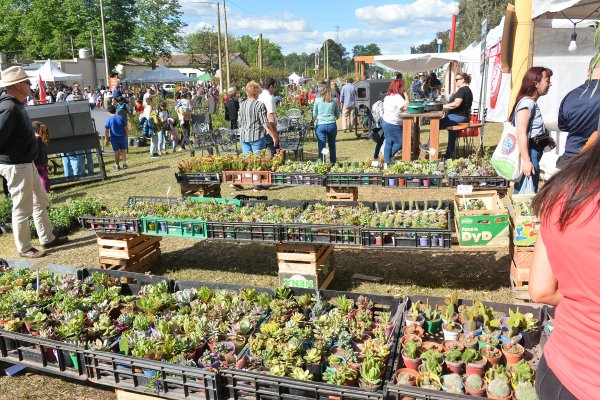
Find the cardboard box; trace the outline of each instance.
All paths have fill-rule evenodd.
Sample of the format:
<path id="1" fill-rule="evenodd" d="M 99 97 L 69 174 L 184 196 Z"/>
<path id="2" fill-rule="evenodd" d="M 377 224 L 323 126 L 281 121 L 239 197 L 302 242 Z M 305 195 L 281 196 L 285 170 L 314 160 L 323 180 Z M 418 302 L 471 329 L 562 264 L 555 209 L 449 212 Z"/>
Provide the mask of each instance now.
<path id="1" fill-rule="evenodd" d="M 455 208 L 455 220 L 457 227 L 458 238 L 461 246 L 507 246 L 509 242 L 508 213 L 500 200 L 497 191 L 481 191 L 467 195 L 456 195 L 454 204 Z M 481 199 L 486 206 L 486 210 L 477 210 L 461 211 L 462 204 L 472 199 Z"/>
<path id="2" fill-rule="evenodd" d="M 509 195 L 508 211 L 510 216 L 511 224 L 512 241 L 517 246 L 534 246 L 539 232 L 539 221 L 537 216 L 522 216 L 520 207 L 515 206 L 516 203 L 531 200 L 536 196 L 534 195 Z"/>

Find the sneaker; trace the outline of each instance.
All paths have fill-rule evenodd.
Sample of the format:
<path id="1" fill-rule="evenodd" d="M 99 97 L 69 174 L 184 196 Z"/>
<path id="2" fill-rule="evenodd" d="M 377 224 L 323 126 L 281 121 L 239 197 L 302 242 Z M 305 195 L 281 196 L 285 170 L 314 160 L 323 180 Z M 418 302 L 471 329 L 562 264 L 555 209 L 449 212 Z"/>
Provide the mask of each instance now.
<path id="1" fill-rule="evenodd" d="M 158 154 L 154 153 L 151 157 L 152 158 L 159 158 Z"/>
<path id="2" fill-rule="evenodd" d="M 113 170 L 114 171 L 119 171 L 120 169 L 119 165 L 114 165 Z"/>
<path id="3" fill-rule="evenodd" d="M 128 166 L 125 162 L 122 166 L 122 169 L 127 169 L 128 167 Z"/>
<path id="4" fill-rule="evenodd" d="M 255 185 L 253 191 L 257 192 L 259 191 L 266 190 L 270 189 L 266 186 L 260 185 Z"/>
<path id="5" fill-rule="evenodd" d="M 39 250 L 32 247 L 32 248 L 24 252 L 19 252 L 20 257 L 27 258 L 33 258 L 31 259 L 39 258 L 45 256 L 45 252 Z"/>
<path id="6" fill-rule="evenodd" d="M 422 151 L 429 152 L 430 148 L 430 146 L 427 142 L 426 144 L 423 144 L 419 145 L 419 149 Z"/>
<path id="7" fill-rule="evenodd" d="M 51 242 L 46 244 L 42 244 L 41 247 L 45 250 L 65 244 L 69 241 L 68 237 L 64 236 L 65 237 L 57 237 Z"/>

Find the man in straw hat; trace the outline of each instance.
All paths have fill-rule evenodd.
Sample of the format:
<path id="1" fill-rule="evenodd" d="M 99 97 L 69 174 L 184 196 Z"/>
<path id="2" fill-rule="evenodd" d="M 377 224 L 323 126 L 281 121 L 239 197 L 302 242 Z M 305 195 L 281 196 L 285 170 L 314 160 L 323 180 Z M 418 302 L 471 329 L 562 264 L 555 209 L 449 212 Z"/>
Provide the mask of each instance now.
<path id="1" fill-rule="evenodd" d="M 30 258 L 38 258 L 45 255 L 44 251 L 34 248 L 31 243 L 31 236 L 28 219 L 31 215 L 43 250 L 66 243 L 69 239 L 54 237 L 47 209 L 49 204 L 47 195 L 40 181 L 39 175 L 33 162 L 37 151 L 37 143 L 33 131 L 31 121 L 26 111 L 23 103 L 26 98 L 31 95 L 31 84 L 28 77 L 22 67 L 15 66 L 6 69 L 0 73 L 0 87 L 4 87 L 8 91 L 0 97 L 0 175 L 6 178 L 13 205 L 12 214 L 12 226 L 16 247 L 21 257 Z"/>

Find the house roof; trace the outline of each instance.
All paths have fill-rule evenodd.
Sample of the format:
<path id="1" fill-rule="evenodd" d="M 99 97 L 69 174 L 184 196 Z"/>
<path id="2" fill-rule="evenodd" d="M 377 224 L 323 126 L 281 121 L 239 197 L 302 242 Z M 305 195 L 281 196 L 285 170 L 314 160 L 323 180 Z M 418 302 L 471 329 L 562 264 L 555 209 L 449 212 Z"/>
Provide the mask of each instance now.
<path id="1" fill-rule="evenodd" d="M 173 54 L 168 58 L 160 58 L 157 62 L 158 65 L 164 65 L 168 67 L 187 67 L 196 63 L 204 63 L 211 62 L 207 54 Z M 234 60 L 238 59 L 246 64 L 239 52 L 237 53 L 231 53 L 229 56 L 230 60 Z M 216 57 L 216 54 L 213 56 Z"/>

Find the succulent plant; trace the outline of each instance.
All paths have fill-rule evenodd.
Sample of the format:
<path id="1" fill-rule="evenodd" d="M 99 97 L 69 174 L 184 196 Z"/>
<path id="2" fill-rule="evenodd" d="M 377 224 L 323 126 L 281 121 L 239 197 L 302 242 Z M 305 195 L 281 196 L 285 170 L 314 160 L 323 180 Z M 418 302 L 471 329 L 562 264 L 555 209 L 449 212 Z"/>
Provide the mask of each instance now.
<path id="1" fill-rule="evenodd" d="M 511 390 L 508 384 L 504 380 L 500 379 L 493 379 L 488 385 L 487 389 L 489 393 L 499 398 L 508 398 L 511 394 Z"/>
<path id="2" fill-rule="evenodd" d="M 475 374 L 470 374 L 472 375 L 468 375 L 464 382 L 467 387 L 478 390 L 482 389 L 484 385 L 484 381 L 483 380 L 479 375 Z"/>

